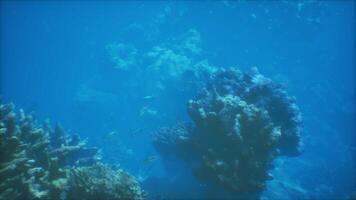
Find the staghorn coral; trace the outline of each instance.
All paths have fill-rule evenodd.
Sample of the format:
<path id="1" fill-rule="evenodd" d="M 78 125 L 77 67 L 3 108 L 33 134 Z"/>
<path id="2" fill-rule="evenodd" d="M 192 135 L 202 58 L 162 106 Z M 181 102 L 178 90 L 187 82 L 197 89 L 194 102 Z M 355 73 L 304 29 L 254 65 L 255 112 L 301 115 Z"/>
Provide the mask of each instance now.
<path id="1" fill-rule="evenodd" d="M 193 170 L 194 174 L 200 181 L 213 185 L 217 185 L 236 194 L 254 194 L 262 192 L 265 188 L 265 182 L 273 177 L 267 172 L 271 169 L 274 158 L 279 154 L 291 156 L 298 155 L 301 150 L 300 131 L 301 119 L 299 110 L 293 101 L 281 87 L 262 75 L 255 68 L 246 74 L 234 69 L 218 71 L 199 95 L 196 100 L 190 100 L 187 106 L 188 114 L 194 122 L 194 126 L 181 124 L 171 128 L 160 129 L 156 134 L 153 142 L 158 152 L 166 158 L 165 154 L 175 154 L 188 163 Z"/>
<path id="2" fill-rule="evenodd" d="M 100 156 L 98 149 L 86 147 L 86 141 L 81 140 L 77 135 L 67 135 L 62 127 L 58 124 L 53 130 L 48 122 L 40 126 L 31 114 L 26 115 L 21 109 L 18 118 L 14 110 L 14 104 L 0 104 L 0 199 L 65 199 L 70 195 L 69 191 L 73 192 L 77 186 L 68 183 L 77 178 L 74 172 L 83 169 L 82 166 L 97 166 L 100 162 Z M 106 185 L 101 189 L 114 192 L 122 192 L 123 197 L 135 199 L 142 194 L 132 176 L 118 183 L 110 183 L 117 187 L 112 189 L 111 185 Z M 118 173 L 125 174 L 122 170 L 113 171 L 107 167 L 102 170 L 106 170 L 110 173 Z M 91 191 L 86 191 L 85 195 L 90 199 Z M 89 179 L 95 179 L 88 174 Z M 118 181 L 115 179 L 109 179 L 112 181 Z M 89 185 L 95 188 L 96 185 Z M 116 189 L 122 186 L 121 190 Z M 110 193 L 108 192 L 102 194 L 105 195 Z M 117 193 L 118 197 L 121 194 Z"/>

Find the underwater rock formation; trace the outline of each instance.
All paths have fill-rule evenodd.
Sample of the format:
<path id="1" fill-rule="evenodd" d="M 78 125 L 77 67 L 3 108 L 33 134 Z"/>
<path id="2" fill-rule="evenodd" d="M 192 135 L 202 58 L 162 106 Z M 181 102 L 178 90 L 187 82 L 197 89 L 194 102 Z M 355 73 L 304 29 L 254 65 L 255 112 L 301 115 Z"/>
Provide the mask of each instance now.
<path id="1" fill-rule="evenodd" d="M 153 143 L 158 152 L 165 158 L 174 155 L 188 163 L 192 169 L 195 177 L 202 182 L 212 185 L 216 185 L 235 194 L 256 194 L 265 190 L 267 180 L 273 178 L 269 171 L 272 167 L 272 163 L 277 155 L 297 156 L 300 152 L 302 144 L 300 139 L 301 125 L 301 114 L 293 99 L 286 94 L 282 87 L 260 74 L 254 67 L 249 73 L 242 73 L 236 69 L 222 70 L 215 73 L 204 89 L 195 100 L 189 100 L 187 107 L 188 113 L 194 124 L 180 124 L 171 128 L 161 128 L 155 135 Z"/>
<path id="2" fill-rule="evenodd" d="M 101 194 L 101 199 L 143 199 L 143 194 L 134 178 L 127 174 L 121 170 L 114 170 L 100 164 L 100 155 L 97 148 L 90 148 L 86 146 L 86 142 L 75 135 L 67 135 L 62 127 L 58 124 L 53 130 L 48 122 L 40 126 L 31 114 L 26 115 L 21 109 L 18 118 L 15 113 L 13 104 L 0 104 L 0 199 L 69 199 L 77 192 L 76 189 L 80 187 L 80 180 L 94 180 L 85 183 L 85 189 L 79 193 L 88 199 L 96 197 L 91 195 Z M 106 180 L 104 185 L 101 180 L 101 174 L 119 175 Z M 102 174 L 96 173 L 99 168 Z M 78 178 L 78 173 L 84 174 Z M 93 170 L 88 174 L 86 170 Z M 116 193 L 114 197 L 110 193 Z"/>

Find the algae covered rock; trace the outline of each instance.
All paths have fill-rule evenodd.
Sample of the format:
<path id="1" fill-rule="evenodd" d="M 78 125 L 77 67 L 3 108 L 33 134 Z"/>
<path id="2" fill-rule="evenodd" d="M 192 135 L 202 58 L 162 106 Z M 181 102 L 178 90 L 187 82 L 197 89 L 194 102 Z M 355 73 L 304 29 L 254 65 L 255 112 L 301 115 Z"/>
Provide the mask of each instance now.
<path id="1" fill-rule="evenodd" d="M 0 104 L 0 199 L 69 199 L 76 189 L 81 189 L 76 183 L 81 179 L 85 178 L 92 181 L 86 182 L 86 187 L 94 189 L 81 193 L 87 199 L 93 199 L 98 196 L 91 196 L 100 193 L 100 199 L 140 199 L 143 193 L 134 178 L 121 169 L 113 170 L 101 164 L 100 159 L 99 149 L 87 147 L 85 140 L 81 140 L 77 135 L 68 135 L 59 124 L 53 130 L 48 122 L 40 125 L 31 114 L 26 115 L 21 109 L 18 115 L 15 113 L 13 104 Z M 99 184 L 100 180 L 105 180 L 105 184 Z M 85 175 L 82 177 L 78 177 L 78 173 Z M 111 193 L 115 193 L 114 197 Z M 106 191 L 102 193 L 98 192 Z"/>
<path id="2" fill-rule="evenodd" d="M 173 154 L 187 162 L 193 171 L 194 176 L 202 182 L 212 186 L 217 186 L 235 194 L 257 194 L 266 189 L 266 181 L 273 177 L 269 174 L 274 158 L 279 155 L 295 156 L 300 153 L 302 144 L 300 139 L 301 125 L 300 112 L 293 99 L 286 94 L 282 87 L 260 74 L 257 69 L 253 69 L 249 72 L 245 73 L 233 69 L 216 72 L 206 86 L 196 99 L 189 101 L 187 107 L 188 113 L 194 123 L 190 125 L 179 125 L 172 128 L 162 128 L 156 134 L 153 142 L 158 152 L 166 158 Z"/>

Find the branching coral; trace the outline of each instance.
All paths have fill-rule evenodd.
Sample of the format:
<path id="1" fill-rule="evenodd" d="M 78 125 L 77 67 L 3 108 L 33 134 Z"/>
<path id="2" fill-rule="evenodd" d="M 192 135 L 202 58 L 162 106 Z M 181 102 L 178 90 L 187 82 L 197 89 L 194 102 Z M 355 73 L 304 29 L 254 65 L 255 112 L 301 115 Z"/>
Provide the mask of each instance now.
<path id="1" fill-rule="evenodd" d="M 19 117 L 16 116 L 13 104 L 0 105 L 0 199 L 66 199 L 66 193 L 69 197 L 76 185 L 72 185 L 67 182 L 77 179 L 74 172 L 82 169 L 81 166 L 97 166 L 100 162 L 100 157 L 96 148 L 90 148 L 86 147 L 86 142 L 82 140 L 76 135 L 68 136 L 62 127 L 58 125 L 52 130 L 48 122 L 40 126 L 34 119 L 32 115 L 25 115 L 23 111 L 19 112 Z M 109 185 L 104 185 L 102 189 L 108 192 L 102 193 L 104 198 L 109 191 L 117 193 L 118 197 L 122 197 L 136 199 L 141 196 L 141 192 L 133 177 L 126 174 L 128 178 L 124 181 L 112 183 Z M 116 173 L 125 174 L 122 170 L 115 171 L 105 166 L 102 171 L 108 170 L 108 173 Z M 86 197 L 91 198 L 91 191 L 86 191 Z M 97 177 L 90 177 L 89 173 L 87 177 L 94 180 Z M 107 181 L 118 181 L 114 178 Z M 98 187 L 94 183 L 90 187 Z M 110 199 L 116 199 L 112 196 L 109 196 Z M 111 185 L 116 187 L 112 189 Z M 121 187 L 119 191 L 117 187 Z"/>
<path id="2" fill-rule="evenodd" d="M 299 154 L 301 145 L 300 136 L 300 129 L 301 119 L 299 110 L 294 102 L 281 87 L 263 76 L 255 68 L 246 74 L 236 70 L 222 70 L 216 73 L 207 86 L 196 99 L 188 102 L 188 112 L 193 121 L 195 126 L 180 125 L 172 128 L 159 129 L 154 140 L 154 144 L 159 153 L 163 155 L 168 152 L 175 154 L 189 163 L 196 177 L 203 182 L 213 185 L 218 185 L 227 190 L 238 194 L 253 193 L 259 193 L 265 189 L 265 181 L 273 177 L 267 172 L 272 166 L 272 162 L 278 154 L 293 156 Z"/>

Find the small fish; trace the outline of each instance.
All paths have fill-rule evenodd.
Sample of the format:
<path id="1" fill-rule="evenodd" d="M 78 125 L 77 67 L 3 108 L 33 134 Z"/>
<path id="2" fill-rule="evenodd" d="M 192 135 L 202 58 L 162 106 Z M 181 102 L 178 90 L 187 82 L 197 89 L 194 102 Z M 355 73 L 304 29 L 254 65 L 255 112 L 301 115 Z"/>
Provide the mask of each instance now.
<path id="1" fill-rule="evenodd" d="M 117 132 L 116 131 L 112 131 L 108 133 L 107 136 L 112 136 L 116 135 Z"/>
<path id="2" fill-rule="evenodd" d="M 155 97 L 153 95 L 149 95 L 144 97 L 143 98 L 143 99 L 148 100 L 153 99 Z"/>
<path id="3" fill-rule="evenodd" d="M 149 156 L 143 160 L 143 163 L 146 164 L 153 162 L 159 159 L 160 158 L 156 155 L 152 155 L 150 156 Z"/>
<path id="4" fill-rule="evenodd" d="M 35 162 L 35 160 L 31 159 L 29 160 L 27 160 L 26 163 L 30 164 L 34 164 Z"/>

